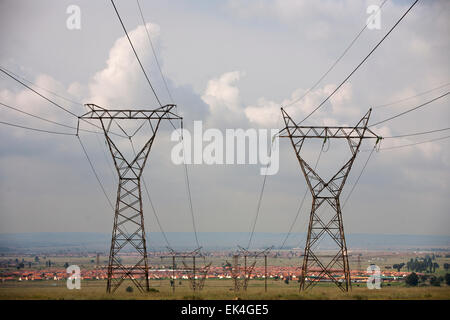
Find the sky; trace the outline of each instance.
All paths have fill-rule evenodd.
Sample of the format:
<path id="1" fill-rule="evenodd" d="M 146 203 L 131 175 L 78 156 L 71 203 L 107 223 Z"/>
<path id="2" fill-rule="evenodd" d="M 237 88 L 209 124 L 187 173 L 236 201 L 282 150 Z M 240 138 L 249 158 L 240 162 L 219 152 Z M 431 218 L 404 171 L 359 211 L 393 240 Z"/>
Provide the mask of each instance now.
<path id="1" fill-rule="evenodd" d="M 192 130 L 194 121 L 202 121 L 205 128 L 229 129 L 242 128 L 282 128 L 280 106 L 292 104 L 285 109 L 298 122 L 326 98 L 369 52 L 410 5 L 412 1 L 387 1 L 381 10 L 380 29 L 366 29 L 326 78 L 301 101 L 291 104 L 310 88 L 341 54 L 367 22 L 367 6 L 380 3 L 376 1 L 325 0 L 315 1 L 296 0 L 150 1 L 139 0 L 161 68 L 186 129 Z M 79 103 L 92 103 L 111 108 L 157 108 L 157 103 L 133 54 L 110 1 L 49 1 L 1 0 L 0 5 L 0 65 L 44 89 Z M 111 232 L 113 213 L 92 172 L 76 137 L 41 133 L 0 125 L 0 232 Z M 339 91 L 304 123 L 310 125 L 355 125 L 372 106 L 371 123 L 387 118 L 447 92 L 449 87 L 450 5 L 449 1 L 420 1 L 399 25 Z M 450 155 L 448 139 L 416 146 L 375 151 L 343 211 L 344 228 L 346 233 L 425 234 L 449 235 L 450 217 Z M 260 165 L 214 165 L 199 164 L 188 166 L 196 226 L 199 232 L 229 231 L 246 232 L 251 230 L 264 177 L 260 175 Z M 183 166 L 172 164 L 170 154 L 175 143 L 169 139 L 173 128 L 164 122 L 157 136 L 143 174 L 164 232 L 193 231 Z M 280 139 L 280 172 L 267 178 L 255 232 L 287 232 L 307 187 L 290 142 L 286 139 Z M 116 5 L 155 90 L 163 103 L 171 102 L 157 66 L 135 1 L 116 0 Z M 447 97 L 406 115 L 371 128 L 379 135 L 390 136 L 446 128 L 450 119 L 449 102 Z M 0 102 L 43 117 L 76 127 L 78 119 L 52 105 L 4 75 L 0 75 Z M 108 151 L 101 136 L 82 131 L 81 137 L 110 199 L 114 202 L 117 185 Z M 74 130 L 53 125 L 0 106 L 1 121 L 48 130 L 70 132 Z M 337 170 L 349 149 L 332 140 L 328 152 L 322 154 L 317 171 L 327 176 Z M 362 169 L 374 142 L 364 141 L 342 195 L 345 200 Z M 445 132 L 382 141 L 381 149 L 408 144 L 446 136 Z M 305 232 L 312 197 L 308 194 L 292 232 Z M 69 5 L 78 5 L 81 13 L 81 29 L 69 30 L 66 24 Z M 148 234 L 160 230 L 144 194 L 145 223 Z M 69 102 L 37 89 L 79 116 L 87 110 L 81 105 Z M 416 95 L 437 87 L 442 88 L 381 109 L 374 107 Z M 313 145 L 304 155 L 311 164 L 318 154 Z"/>

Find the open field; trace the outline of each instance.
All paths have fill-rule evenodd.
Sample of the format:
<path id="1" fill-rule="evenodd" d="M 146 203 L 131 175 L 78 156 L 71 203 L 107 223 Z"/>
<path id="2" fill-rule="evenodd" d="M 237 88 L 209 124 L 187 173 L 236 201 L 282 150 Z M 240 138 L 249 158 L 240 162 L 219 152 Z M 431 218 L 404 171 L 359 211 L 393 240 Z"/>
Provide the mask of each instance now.
<path id="1" fill-rule="evenodd" d="M 358 251 L 349 253 L 349 263 L 352 270 L 358 268 L 358 257 L 360 254 L 360 263 L 363 270 L 372 263 L 376 264 L 382 270 L 390 270 L 392 265 L 398 263 L 405 263 L 411 259 L 420 258 L 427 256 L 436 255 L 434 262 L 438 263 L 440 267 L 436 271 L 440 275 L 446 273 L 443 267 L 445 263 L 450 263 L 450 258 L 449 251 L 438 252 L 422 251 L 417 252 L 413 251 Z M 96 255 L 91 253 L 84 254 L 69 255 L 35 254 L 37 255 L 4 254 L 0 255 L 1 270 L 11 270 L 16 269 L 13 260 L 24 261 L 26 267 L 30 261 L 33 269 L 46 269 L 45 261 L 51 260 L 53 266 L 62 266 L 67 262 L 69 265 L 74 264 L 86 269 L 95 267 L 96 259 Z M 301 255 L 304 251 L 296 250 L 283 250 L 280 257 L 268 256 L 268 266 L 301 266 L 302 260 Z M 212 266 L 220 266 L 226 261 L 231 261 L 232 256 L 207 256 L 204 260 L 212 263 Z M 149 264 L 154 266 L 172 263 L 170 258 L 161 259 L 155 256 L 149 256 Z M 99 256 L 100 265 L 106 265 L 108 262 L 108 257 L 105 253 Z M 121 261 L 126 264 L 135 261 L 124 254 Z M 257 265 L 261 265 L 264 261 L 258 258 Z M 36 255 L 40 260 L 38 264 L 34 260 Z M 12 262 L 9 268 L 6 262 L 9 260 Z"/>
<path id="2" fill-rule="evenodd" d="M 281 281 L 269 280 L 268 285 L 268 292 L 264 293 L 264 280 L 251 280 L 247 292 L 236 293 L 232 290 L 233 286 L 232 280 L 207 280 L 202 291 L 194 295 L 189 286 L 189 282 L 184 280 L 180 286 L 178 280 L 175 293 L 172 293 L 168 280 L 152 281 L 151 285 L 156 291 L 141 295 L 136 289 L 132 293 L 126 292 L 126 287 L 132 283 L 124 283 L 115 294 L 105 294 L 106 282 L 102 280 L 82 281 L 80 290 L 67 290 L 65 281 L 49 281 L 19 282 L 6 282 L 0 285 L 0 299 L 125 299 L 237 299 L 278 300 L 283 299 L 289 300 L 296 299 L 354 299 L 358 300 L 365 299 L 450 299 L 450 286 L 434 287 L 430 286 L 422 287 L 407 287 L 401 283 L 384 286 L 378 290 L 369 290 L 364 283 L 354 284 L 351 293 L 342 293 L 336 286 L 329 284 L 322 284 L 306 292 L 298 293 L 298 283 L 291 281 L 288 285 Z"/>
<path id="3" fill-rule="evenodd" d="M 17 281 L 17 275 L 12 280 L 0 281 L 0 299 L 160 299 L 277 299 L 441 299 L 450 300 L 450 287 L 443 282 L 440 287 L 432 286 L 427 282 L 420 282 L 418 287 L 407 287 L 403 280 L 385 281 L 380 290 L 369 290 L 365 282 L 353 283 L 351 292 L 343 293 L 332 283 L 321 283 L 306 292 L 299 292 L 298 278 L 292 279 L 288 284 L 281 278 L 277 279 L 273 278 L 268 278 L 268 292 L 264 292 L 264 280 L 259 277 L 249 281 L 248 291 L 235 293 L 232 279 L 220 279 L 216 277 L 207 279 L 203 290 L 194 294 L 190 287 L 188 280 L 177 279 L 175 293 L 173 293 L 167 274 L 160 279 L 151 279 L 150 284 L 153 292 L 141 295 L 130 281 L 123 283 L 115 294 L 106 294 L 106 281 L 101 278 L 97 280 L 90 276 L 81 280 L 81 290 L 67 290 L 65 279 L 54 280 L 53 276 L 39 280 L 29 280 Z M 25 266 L 23 270 L 35 271 L 37 275 L 46 272 L 52 274 L 58 270 L 64 274 L 65 270 L 64 264 L 79 265 L 81 269 L 89 272 L 96 269 L 96 254 L 82 254 L 80 255 L 39 255 L 39 262 L 35 261 L 35 255 L 2 255 L 0 259 L 1 265 L 0 274 L 14 273 L 18 271 L 16 261 L 24 261 Z M 354 253 L 349 256 L 351 270 L 356 270 L 359 266 L 363 271 L 370 263 L 374 263 L 380 267 L 382 273 L 388 274 L 394 270 L 391 265 L 434 254 L 430 252 L 372 252 Z M 273 275 L 278 275 L 286 267 L 291 267 L 297 273 L 302 258 L 294 255 L 290 257 L 286 250 L 280 257 L 268 257 L 268 265 Z M 426 275 L 443 276 L 449 271 L 444 270 L 443 265 L 450 262 L 450 257 L 445 252 L 437 254 L 434 260 L 441 267 Z M 211 262 L 216 271 L 220 272 L 224 263 L 232 260 L 228 255 L 216 256 L 212 255 L 205 258 L 206 262 Z M 171 259 L 161 259 L 154 256 L 149 258 L 149 262 L 152 269 L 171 267 Z M 107 261 L 104 255 L 99 258 L 99 263 L 104 266 Z M 263 266 L 263 260 L 259 259 L 256 264 L 260 271 Z M 123 262 L 127 263 L 131 261 L 129 256 L 122 255 Z M 134 287 L 134 292 L 125 292 L 128 286 Z M 409 273 L 404 266 L 400 273 Z M 51 269 L 45 265 L 50 259 Z M 205 262 L 199 260 L 200 265 Z"/>

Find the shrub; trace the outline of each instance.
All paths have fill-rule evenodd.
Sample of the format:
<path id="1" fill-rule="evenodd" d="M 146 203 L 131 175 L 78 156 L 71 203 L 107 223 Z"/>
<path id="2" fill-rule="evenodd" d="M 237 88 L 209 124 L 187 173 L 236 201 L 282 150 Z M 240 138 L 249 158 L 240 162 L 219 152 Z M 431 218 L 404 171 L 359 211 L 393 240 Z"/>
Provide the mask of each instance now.
<path id="1" fill-rule="evenodd" d="M 405 283 L 409 286 L 417 286 L 418 282 L 418 277 L 416 273 L 412 272 L 412 273 L 408 275 L 405 279 Z"/>
<path id="2" fill-rule="evenodd" d="M 440 286 L 440 279 L 434 276 L 433 275 L 430 279 L 430 285 L 435 286 Z"/>
<path id="3" fill-rule="evenodd" d="M 126 292 L 130 292 L 129 293 L 133 292 L 134 288 L 133 290 L 133 287 L 129 286 L 126 288 Z"/>

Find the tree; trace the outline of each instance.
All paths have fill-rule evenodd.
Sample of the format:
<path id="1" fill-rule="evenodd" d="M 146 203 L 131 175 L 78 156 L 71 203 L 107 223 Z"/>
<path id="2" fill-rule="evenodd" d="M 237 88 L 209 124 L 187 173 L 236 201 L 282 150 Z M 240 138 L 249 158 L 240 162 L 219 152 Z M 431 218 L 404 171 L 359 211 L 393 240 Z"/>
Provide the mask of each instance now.
<path id="1" fill-rule="evenodd" d="M 433 261 L 432 263 L 431 257 L 428 256 L 427 260 L 426 262 L 429 269 L 430 274 L 432 271 L 433 265 Z"/>
<path id="2" fill-rule="evenodd" d="M 126 292 L 132 293 L 133 291 L 133 287 L 129 286 L 126 288 Z"/>
<path id="3" fill-rule="evenodd" d="M 410 273 L 405 279 L 405 283 L 409 286 L 417 286 L 419 280 L 417 274 L 414 272 Z"/>
<path id="4" fill-rule="evenodd" d="M 407 262 L 406 267 L 407 265 L 407 270 L 410 271 L 414 263 L 413 259 L 411 257 L 410 261 Z"/>
<path id="5" fill-rule="evenodd" d="M 429 277 L 428 275 L 422 275 L 420 276 L 419 277 L 419 282 L 426 283 L 428 281 Z"/>
<path id="6" fill-rule="evenodd" d="M 438 277 L 432 276 L 430 279 L 430 285 L 435 286 L 440 286 L 440 279 L 436 278 Z"/>
<path id="7" fill-rule="evenodd" d="M 435 262 L 433 264 L 433 272 L 434 274 L 435 270 L 439 268 L 439 264 Z"/>
<path id="8" fill-rule="evenodd" d="M 68 262 L 65 262 L 64 267 L 65 268 L 67 269 L 69 266 Z"/>
<path id="9" fill-rule="evenodd" d="M 447 285 L 450 285 L 450 274 L 448 273 L 446 273 L 445 277 L 445 281 Z"/>
<path id="10" fill-rule="evenodd" d="M 403 268 L 404 265 L 405 267 L 405 263 L 401 263 L 399 264 L 395 264 L 392 266 L 395 270 L 396 268 L 399 273 L 401 271 L 399 270 Z"/>

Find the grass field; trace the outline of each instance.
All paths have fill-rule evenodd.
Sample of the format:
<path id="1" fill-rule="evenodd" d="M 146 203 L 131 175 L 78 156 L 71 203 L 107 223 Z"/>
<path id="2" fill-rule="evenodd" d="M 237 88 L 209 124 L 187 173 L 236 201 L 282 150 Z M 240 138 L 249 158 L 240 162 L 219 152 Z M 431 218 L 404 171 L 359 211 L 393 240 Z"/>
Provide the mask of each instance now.
<path id="1" fill-rule="evenodd" d="M 101 280 L 82 281 L 80 290 L 67 290 L 65 281 L 49 281 L 6 282 L 0 285 L 0 299 L 93 299 L 196 299 L 200 300 L 207 299 L 254 299 L 258 300 L 327 299 L 424 299 L 450 299 L 450 286 L 434 287 L 430 286 L 420 287 L 407 287 L 402 283 L 393 284 L 389 286 L 384 285 L 380 290 L 369 290 L 364 283 L 354 284 L 350 293 L 344 293 L 332 284 L 321 284 L 308 291 L 299 293 L 297 282 L 292 282 L 287 285 L 283 282 L 272 280 L 268 282 L 268 292 L 264 293 L 264 280 L 251 280 L 247 292 L 234 293 L 232 280 L 207 280 L 202 291 L 194 294 L 190 288 L 188 281 L 182 281 L 180 286 L 177 281 L 176 290 L 173 294 L 168 280 L 154 281 L 150 285 L 157 291 L 144 294 L 139 293 L 136 289 L 130 293 L 125 290 L 131 283 L 125 283 L 113 294 L 105 294 L 106 282 Z"/>
<path id="2" fill-rule="evenodd" d="M 106 294 L 106 280 L 82 280 L 80 291 L 67 289 L 65 280 L 6 281 L 0 283 L 0 299 L 236 299 L 365 299 L 450 299 L 450 287 L 442 283 L 441 288 L 422 284 L 418 287 L 408 287 L 402 282 L 385 283 L 380 290 L 369 290 L 365 283 L 354 283 L 351 292 L 343 293 L 334 284 L 322 283 L 310 290 L 299 293 L 299 285 L 297 281 L 291 281 L 287 284 L 281 280 L 268 279 L 268 292 L 264 292 L 264 280 L 255 279 L 250 281 L 247 292 L 233 292 L 233 281 L 229 279 L 207 279 L 203 290 L 194 294 L 190 288 L 188 280 L 176 281 L 176 290 L 173 294 L 168 278 L 160 280 L 151 280 L 151 286 L 155 291 L 145 294 L 140 294 L 131 282 L 123 284 L 115 294 Z M 30 270 L 46 270 L 46 260 L 52 260 L 52 267 L 62 268 L 65 263 L 80 265 L 82 270 L 89 270 L 95 267 L 96 256 L 91 254 L 76 256 L 40 256 L 40 263 L 34 262 L 34 256 L 1 255 L 0 261 L 4 261 L 0 272 L 17 271 L 14 264 L 9 266 L 7 261 L 17 261 L 33 262 Z M 361 270 L 371 263 L 377 264 L 384 271 L 393 270 L 391 266 L 396 263 L 406 262 L 411 258 L 420 257 L 430 253 L 406 252 L 399 253 L 393 252 L 365 252 L 361 257 Z M 268 258 L 268 266 L 298 266 L 302 260 L 298 257 Z M 442 277 L 447 271 L 442 267 L 446 263 L 450 263 L 449 255 L 440 254 L 435 260 L 440 266 L 433 275 Z M 206 261 L 211 262 L 213 266 L 221 266 L 226 260 L 231 261 L 229 257 L 208 257 Z M 154 257 L 149 260 L 151 266 L 171 265 L 171 261 Z M 357 254 L 352 254 L 349 258 L 351 269 L 358 267 Z M 125 292 L 128 286 L 134 287 L 134 292 Z M 102 256 L 100 260 L 101 265 L 106 263 L 106 257 Z M 128 263 L 128 256 L 123 256 L 124 263 Z M 262 260 L 257 262 L 257 266 L 262 266 Z"/>

